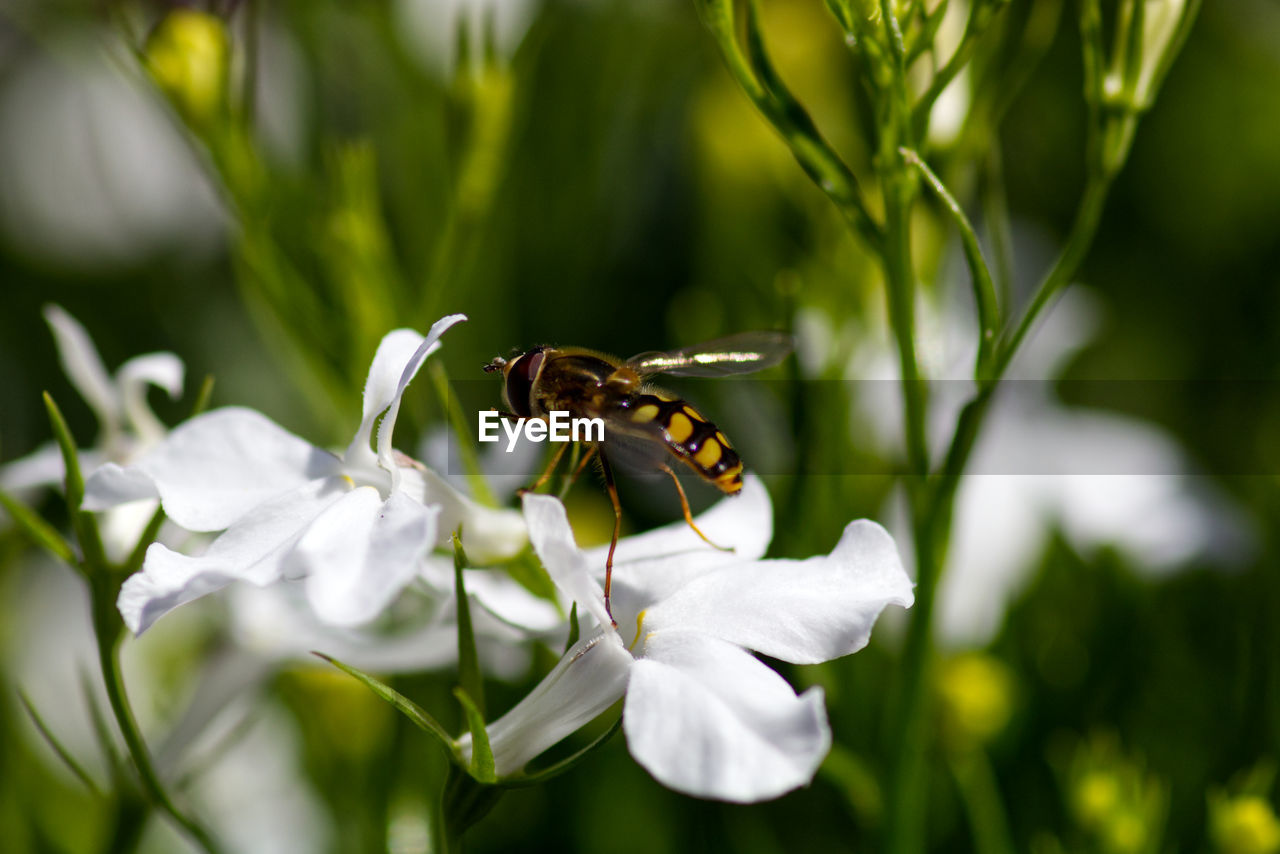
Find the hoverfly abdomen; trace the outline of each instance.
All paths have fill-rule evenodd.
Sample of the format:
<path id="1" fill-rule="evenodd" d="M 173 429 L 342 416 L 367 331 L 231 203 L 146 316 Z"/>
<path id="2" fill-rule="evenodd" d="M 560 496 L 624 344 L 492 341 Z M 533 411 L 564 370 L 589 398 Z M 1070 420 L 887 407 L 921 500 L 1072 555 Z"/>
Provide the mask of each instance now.
<path id="1" fill-rule="evenodd" d="M 637 394 L 628 399 L 628 418 L 634 424 L 652 424 L 661 431 L 662 439 L 672 453 L 688 465 L 701 477 L 725 493 L 734 494 L 742 488 L 742 461 L 722 432 L 694 407 L 685 401 L 656 394 Z"/>

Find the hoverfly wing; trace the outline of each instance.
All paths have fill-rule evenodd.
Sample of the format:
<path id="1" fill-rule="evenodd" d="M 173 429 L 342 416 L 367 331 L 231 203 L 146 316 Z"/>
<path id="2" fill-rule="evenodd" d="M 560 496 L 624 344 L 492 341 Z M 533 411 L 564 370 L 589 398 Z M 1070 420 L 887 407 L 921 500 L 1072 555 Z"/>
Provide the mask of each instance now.
<path id="1" fill-rule="evenodd" d="M 719 377 L 753 372 L 765 369 L 781 362 L 794 348 L 793 338 L 786 333 L 765 331 L 741 333 L 673 351 L 640 353 L 627 361 L 627 365 L 642 375 L 662 373 L 678 376 L 701 377 Z"/>

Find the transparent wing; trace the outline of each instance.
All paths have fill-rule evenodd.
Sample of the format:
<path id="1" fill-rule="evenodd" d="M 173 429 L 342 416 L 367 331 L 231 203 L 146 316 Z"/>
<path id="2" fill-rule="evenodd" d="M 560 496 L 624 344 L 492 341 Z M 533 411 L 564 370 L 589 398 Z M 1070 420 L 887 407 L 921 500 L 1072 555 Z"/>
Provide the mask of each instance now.
<path id="1" fill-rule="evenodd" d="M 647 352 L 636 355 L 627 361 L 628 366 L 642 374 L 664 373 L 677 376 L 716 377 L 759 371 L 779 363 L 793 350 L 794 342 L 790 335 L 779 332 L 756 331 L 741 333 L 669 352 Z"/>

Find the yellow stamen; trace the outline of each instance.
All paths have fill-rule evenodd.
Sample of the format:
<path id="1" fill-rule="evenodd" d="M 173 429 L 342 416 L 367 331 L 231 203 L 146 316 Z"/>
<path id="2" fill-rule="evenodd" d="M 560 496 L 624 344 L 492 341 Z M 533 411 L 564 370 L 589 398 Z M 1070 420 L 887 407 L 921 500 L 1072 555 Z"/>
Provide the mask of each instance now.
<path id="1" fill-rule="evenodd" d="M 636 627 L 636 634 L 628 649 L 633 650 L 636 645 L 640 640 L 643 629 L 643 624 L 646 613 L 646 610 L 642 610 L 637 614 Z"/>

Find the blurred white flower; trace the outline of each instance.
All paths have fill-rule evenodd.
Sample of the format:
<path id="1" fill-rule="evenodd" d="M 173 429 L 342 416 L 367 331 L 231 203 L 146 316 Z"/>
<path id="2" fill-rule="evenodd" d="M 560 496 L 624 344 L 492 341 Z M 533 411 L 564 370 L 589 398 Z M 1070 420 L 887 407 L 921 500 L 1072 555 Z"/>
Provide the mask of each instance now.
<path id="1" fill-rule="evenodd" d="M 99 510 L 142 497 L 158 496 L 171 520 L 191 531 L 224 531 L 201 556 L 186 556 L 155 543 L 148 551 L 143 570 L 124 582 L 118 605 L 128 627 L 138 634 L 171 609 L 239 580 L 262 586 L 284 579 L 305 577 L 308 603 L 322 621 L 343 627 L 372 621 L 419 573 L 424 557 L 462 524 L 470 551 L 480 563 L 512 556 L 526 543 L 522 519 L 515 512 L 486 509 L 452 490 L 437 475 L 392 449 L 392 435 L 404 391 L 445 330 L 465 317 L 453 314 L 436 322 L 426 337 L 406 328 L 388 333 L 378 348 L 365 386 L 363 419 L 351 443 L 341 457 L 309 444 L 253 410 L 238 408 L 219 409 L 179 425 L 166 440 L 128 469 L 107 464 L 87 483 L 85 507 Z"/>
<path id="2" fill-rule="evenodd" d="M 474 62 L 484 57 L 487 43 L 492 45 L 499 61 L 509 60 L 523 39 L 537 12 L 538 0 L 397 0 L 396 15 L 402 37 L 409 48 L 415 52 L 426 67 L 445 78 L 451 76 L 458 63 L 457 53 L 460 33 L 464 38 L 467 50 Z"/>
<path id="3" fill-rule="evenodd" d="M 989 413 L 957 495 L 946 569 L 939 591 L 937 626 L 942 642 L 957 646 L 984 645 L 999 629 L 1009 602 L 1021 591 L 1055 527 L 1082 553 L 1106 546 L 1117 548 L 1134 567 L 1149 574 L 1165 573 L 1207 554 L 1238 555 L 1250 540 L 1246 525 L 1213 488 L 1208 478 L 1193 476 L 1186 455 L 1166 433 L 1135 418 L 1060 404 L 1053 394 L 1052 381 L 1095 334 L 1098 311 L 1087 292 L 1074 288 L 1053 308 L 1013 362 Z M 921 303 L 921 358 L 933 383 L 929 433 L 934 460 L 943 453 L 961 406 L 974 394 L 971 373 L 977 340 L 971 318 Z M 858 384 L 857 417 L 887 450 L 899 446 L 901 433 L 901 409 L 895 362 L 884 349 L 872 356 L 864 351 L 850 372 L 861 379 L 878 380 Z M 905 530 L 905 518 L 892 529 Z"/>
<path id="4" fill-rule="evenodd" d="M 334 626 L 321 620 L 309 603 L 304 582 L 286 580 L 262 589 L 235 585 L 229 592 L 230 632 L 241 648 L 265 660 L 319 662 L 310 654 L 316 650 L 363 670 L 380 673 L 417 672 L 450 668 L 457 662 L 457 630 L 453 559 L 428 555 L 417 583 L 400 594 L 374 623 L 355 626 Z M 535 596 L 499 570 L 467 569 L 464 574 L 471 606 L 472 626 L 483 672 L 495 679 L 516 679 L 527 673 L 531 653 L 526 642 L 531 637 L 564 637 L 565 619 L 555 604 Z"/>
<path id="5" fill-rule="evenodd" d="M 630 645 L 611 624 L 598 578 L 604 555 L 578 549 L 561 503 L 551 496 L 525 495 L 524 510 L 533 546 L 556 583 L 599 627 L 570 649 L 550 674 L 520 703 L 488 728 L 498 776 L 518 773 L 526 763 L 625 696 L 623 727 L 632 756 L 664 785 L 687 794 L 736 802 L 753 802 L 773 798 L 809 782 L 831 746 L 820 687 L 799 694 L 749 650 L 794 663 L 817 663 L 848 654 L 866 646 L 874 620 L 887 604 L 911 605 L 912 589 L 889 534 L 870 521 L 851 522 L 831 555 L 803 560 L 760 560 L 771 536 L 771 507 L 760 480 L 750 476 L 741 495 L 721 502 L 698 519 L 708 536 L 739 549 L 733 556 L 707 547 L 683 523 L 619 542 L 611 604 L 623 627 L 636 626 Z M 462 737 L 463 752 L 470 751 L 470 736 Z"/>
<path id="6" fill-rule="evenodd" d="M 215 192 L 160 102 L 128 79 L 90 38 L 62 38 L 9 68 L 0 91 L 0 222 L 12 245 L 46 263 L 94 270 L 134 264 L 153 253 L 178 247 L 205 253 L 221 244 L 224 218 Z"/>
<path id="7" fill-rule="evenodd" d="M 80 466 L 87 477 L 107 462 L 127 464 L 162 440 L 167 430 L 150 409 L 145 396 L 150 385 L 165 390 L 172 399 L 182 395 L 185 366 L 176 355 L 166 352 L 151 353 L 128 359 L 110 376 L 85 328 L 60 306 L 48 304 L 43 313 L 53 333 L 62 368 L 77 391 L 95 413 L 100 431 L 92 447 L 79 450 Z M 22 495 L 39 487 L 60 487 L 66 477 L 59 446 L 51 440 L 29 455 L 0 467 L 0 488 Z M 153 499 L 115 507 L 101 521 L 104 546 L 110 559 L 121 559 L 132 549 L 158 505 Z"/>

